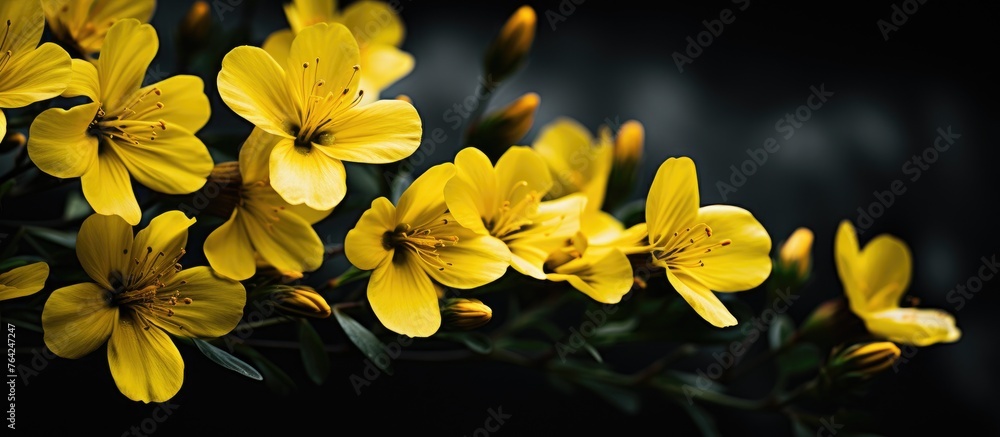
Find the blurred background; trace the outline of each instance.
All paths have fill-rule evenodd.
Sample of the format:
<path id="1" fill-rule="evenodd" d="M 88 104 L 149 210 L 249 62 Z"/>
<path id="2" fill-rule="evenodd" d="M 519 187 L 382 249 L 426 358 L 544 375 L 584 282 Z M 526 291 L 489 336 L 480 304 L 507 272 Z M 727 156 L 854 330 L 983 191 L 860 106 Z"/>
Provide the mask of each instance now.
<path id="1" fill-rule="evenodd" d="M 776 246 L 800 225 L 815 231 L 813 283 L 788 313 L 799 322 L 818 304 L 842 293 L 832 259 L 832 241 L 839 220 L 850 219 L 862 230 L 862 244 L 879 233 L 892 233 L 908 243 L 914 254 L 914 276 L 908 293 L 925 306 L 953 312 L 964 335 L 959 343 L 923 348 L 877 382 L 876 389 L 855 404 L 871 412 L 879 434 L 896 435 L 961 428 L 1000 432 L 995 394 L 997 284 L 990 281 L 958 310 L 947 293 L 977 274 L 980 265 L 1000 250 L 995 224 L 997 135 L 987 127 L 995 117 L 994 4 L 907 1 L 906 21 L 884 35 L 878 20 L 890 23 L 898 2 L 879 0 L 860 6 L 837 3 L 726 1 L 661 3 L 654 11 L 638 1 L 443 2 L 398 0 L 407 32 L 402 48 L 417 59 L 414 71 L 382 95 L 409 94 L 421 116 L 425 134 L 442 128 L 448 138 L 421 162 L 410 162 L 418 170 L 453 159 L 461 136 L 446 115 L 476 90 L 483 51 L 511 13 L 523 3 L 538 11 L 538 27 L 531 57 L 524 69 L 495 92 L 490 107 L 499 107 L 531 90 L 542 97 L 535 126 L 524 142 L 529 144 L 541 126 L 561 116 L 572 117 L 595 132 L 600 125 L 638 119 L 646 128 L 646 149 L 637 197 L 644 197 L 657 167 L 667 157 L 685 155 L 696 161 L 703 204 L 726 203 L 749 208 L 768 230 Z M 268 429 L 350 435 L 365 427 L 375 434 L 475 435 L 494 409 L 510 416 L 495 435 L 562 435 L 616 431 L 622 434 L 697 434 L 696 426 L 680 406 L 655 395 L 644 396 L 636 414 L 626 414 L 588 391 L 566 394 L 553 388 L 538 371 L 484 361 L 431 362 L 398 359 L 393 376 L 381 375 L 357 394 L 349 379 L 366 366 L 360 353 L 333 354 L 333 373 L 322 387 L 304 377 L 297 349 L 269 349 L 265 353 L 295 378 L 296 391 L 281 397 L 264 385 L 219 368 L 191 347 L 180 345 L 187 372 L 169 419 L 156 425 L 158 435 L 199 432 L 235 435 Z M 77 360 L 46 360 L 45 369 L 18 388 L 18 431 L 44 435 L 95 429 L 98 435 L 120 435 L 152 415 L 157 407 L 129 401 L 116 390 L 103 352 Z M 259 45 L 270 32 L 287 27 L 280 1 L 214 0 L 214 26 L 236 34 L 248 24 L 245 43 Z M 176 29 L 191 1 L 161 1 L 152 21 L 162 42 L 151 70 L 176 75 Z M 790 436 L 788 420 L 774 413 L 743 413 L 710 407 L 724 436 L 745 432 Z M 200 72 L 213 105 L 212 120 L 200 134 L 244 138 L 251 126 L 229 111 L 215 92 L 217 62 L 210 73 Z M 727 8 L 735 18 L 696 57 L 686 51 L 689 43 Z M 625 347 L 611 350 L 604 358 L 623 369 L 638 368 L 658 352 Z M 319 226 L 321 238 L 339 244 L 357 217 L 339 216 Z M 872 219 L 859 218 L 859 208 L 866 211 L 898 179 L 907 190 Z M 4 204 L 4 219 L 44 218 L 47 206 Z M 762 164 L 741 166 L 770 137 L 781 146 Z M 319 284 L 347 268 L 342 257 L 305 279 Z M 940 128 L 960 135 L 945 152 L 930 153 Z M 802 112 L 814 88 L 828 92 L 820 108 Z M 331 318 L 329 327 L 319 329 L 327 343 L 344 342 Z M 17 346 L 41 345 L 41 337 L 24 334 Z M 278 327 L 275 338 L 293 336 L 294 327 Z M 707 356 L 686 363 L 697 369 L 713 361 Z M 211 227 L 191 234 L 198 246 Z M 914 155 L 935 156 L 925 165 L 913 162 Z M 799 110 L 798 121 L 775 124 Z M 856 433 L 847 427 L 834 429 L 843 436 Z M 676 53 L 689 58 L 679 69 Z M 219 152 L 217 162 L 236 158 Z"/>

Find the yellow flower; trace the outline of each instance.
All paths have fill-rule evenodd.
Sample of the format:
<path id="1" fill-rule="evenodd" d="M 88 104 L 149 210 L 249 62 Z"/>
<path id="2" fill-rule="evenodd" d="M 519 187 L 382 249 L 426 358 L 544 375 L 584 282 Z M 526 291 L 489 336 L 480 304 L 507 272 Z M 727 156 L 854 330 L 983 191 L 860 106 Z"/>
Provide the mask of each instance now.
<path id="1" fill-rule="evenodd" d="M 607 127 L 602 128 L 598 137 L 594 138 L 588 130 L 571 118 L 560 118 L 544 126 L 531 146 L 545 161 L 554 183 L 548 195 L 553 198 L 559 198 L 576 193 L 583 193 L 587 198 L 587 211 L 599 211 L 604 202 L 606 189 L 614 157 L 614 149 L 610 131 Z"/>
<path id="2" fill-rule="evenodd" d="M 360 63 L 363 69 L 360 73 L 359 89 L 364 90 L 363 103 L 367 103 L 377 100 L 381 92 L 411 72 L 414 66 L 414 56 L 399 49 L 404 37 L 405 30 L 402 22 L 397 14 L 389 4 L 378 1 L 363 0 L 352 3 L 340 13 L 337 9 L 337 0 L 294 0 L 284 6 L 291 29 L 285 29 L 274 32 L 266 39 L 262 47 L 266 51 L 280 63 L 284 63 L 287 58 L 295 36 L 308 26 L 319 23 L 340 23 L 350 30 L 356 40 L 360 50 Z"/>
<path id="3" fill-rule="evenodd" d="M 79 59 L 73 60 L 73 77 L 63 96 L 86 96 L 92 101 L 66 110 L 54 108 L 41 113 L 31 125 L 28 146 L 29 157 L 42 171 L 59 178 L 80 178 L 84 196 L 96 212 L 105 215 L 119 215 L 132 225 L 139 224 L 141 212 L 131 185 L 130 176 L 151 189 L 168 194 L 186 194 L 201 188 L 214 165 L 206 146 L 193 134 L 209 120 L 210 107 L 201 79 L 195 76 L 180 75 L 140 88 L 147 67 L 157 52 L 158 40 L 153 27 L 133 19 L 120 20 L 108 30 L 107 43 L 95 65 Z"/>
<path id="4" fill-rule="evenodd" d="M 804 281 L 808 276 L 811 269 L 811 250 L 814 238 L 812 231 L 807 228 L 801 227 L 796 229 L 781 247 L 779 251 L 779 266 L 785 271 L 793 274 L 797 281 Z"/>
<path id="5" fill-rule="evenodd" d="M 174 396 L 182 386 L 184 365 L 180 354 L 170 337 L 213 338 L 228 334 L 240 320 L 246 299 L 245 290 L 239 282 L 216 276 L 209 267 L 196 267 L 183 270 L 178 262 L 185 251 L 188 227 L 196 220 L 188 219 L 181 211 L 171 211 L 154 218 L 146 228 L 133 236 L 131 227 L 119 217 L 95 214 L 87 218 L 82 225 L 77 239 L 77 255 L 83 268 L 94 282 L 76 284 L 55 290 L 43 307 L 42 320 L 45 345 L 59 357 L 75 359 L 89 354 L 106 342 L 111 373 L 120 391 L 129 399 L 146 402 L 163 402 Z"/>
<path id="6" fill-rule="evenodd" d="M 412 105 L 400 100 L 382 100 L 359 106 L 357 102 L 362 93 L 357 90 L 358 46 L 349 30 L 344 25 L 319 23 L 304 29 L 295 37 L 284 67 L 261 48 L 245 46 L 235 48 L 224 57 L 218 79 L 219 92 L 222 98 L 233 111 L 262 129 L 281 138 L 274 147 L 269 159 L 270 184 L 289 204 L 305 204 L 317 210 L 333 209 L 346 194 L 344 161 L 383 163 L 398 161 L 412 154 L 418 147 L 421 135 L 421 119 Z"/>
<path id="7" fill-rule="evenodd" d="M 269 184 L 267 163 L 271 150 L 280 138 L 269 134 L 259 129 L 254 129 L 239 152 L 239 172 L 242 180 L 234 194 L 235 207 L 227 221 L 209 235 L 204 244 L 205 255 L 213 268 L 221 274 L 234 279 L 241 280 L 251 277 L 256 271 L 255 254 L 259 254 L 263 261 L 283 272 L 302 272 L 317 270 L 323 264 L 324 244 L 311 225 L 327 217 L 332 210 L 317 211 L 302 205 L 290 205 L 281 198 Z"/>
<path id="8" fill-rule="evenodd" d="M 38 12 L 39 6 L 38 0 L 0 1 L 0 22 L 5 26 L 0 44 L 0 108 L 15 108 L 57 96 L 65 89 L 70 79 L 71 63 L 69 55 L 60 47 L 52 43 L 38 44 L 42 36 L 45 18 Z M 0 110 L 0 138 L 4 138 L 7 132 L 7 118 Z"/>
<path id="9" fill-rule="evenodd" d="M 148 22 L 152 16 L 155 8 L 155 0 L 43 0 L 42 7 L 52 32 L 57 39 L 64 41 L 83 55 L 91 59 L 101 50 L 111 26 L 119 20 L 129 18 L 136 19 L 144 23 Z"/>
<path id="10" fill-rule="evenodd" d="M 937 343 L 950 343 L 960 339 L 961 331 L 956 327 L 954 317 L 944 311 L 933 309 L 899 308 L 899 302 L 908 287 L 912 273 L 912 256 L 906 244 L 895 237 L 888 235 L 875 236 L 861 251 L 854 226 L 847 220 L 841 222 L 835 240 L 835 256 L 838 273 L 844 288 L 851 310 L 863 320 L 868 330 L 874 335 L 897 343 L 919 346 L 927 346 Z"/>
<path id="11" fill-rule="evenodd" d="M 558 282 L 565 281 L 579 291 L 600 302 L 611 304 L 620 302 L 622 297 L 630 291 L 634 282 L 631 263 L 623 252 L 613 247 L 590 246 L 581 233 L 572 244 L 551 254 L 545 265 L 547 271 L 546 280 Z"/>
<path id="12" fill-rule="evenodd" d="M 454 220 L 441 196 L 441 189 L 455 173 L 454 165 L 447 163 L 428 168 L 401 196 L 395 208 L 386 197 L 377 198 L 345 238 L 345 255 L 352 264 L 361 270 L 373 270 L 368 287 L 368 297 L 371 308 L 382 323 L 392 331 L 413 337 L 426 337 L 435 333 L 441 325 L 441 315 L 434 281 L 451 288 L 470 289 L 490 283 L 503 275 L 509 263 L 510 253 L 502 242 L 488 235 L 480 235 L 464 227 Z"/>
<path id="13" fill-rule="evenodd" d="M 42 289 L 49 274 L 49 266 L 44 262 L 38 262 L 32 264 L 21 266 L 0 274 L 0 301 L 12 299 L 27 296 L 37 292 Z"/>
<path id="14" fill-rule="evenodd" d="M 456 175 L 444 186 L 444 197 L 451 213 L 459 223 L 481 235 L 491 235 L 503 241 L 511 251 L 510 264 L 520 273 L 542 280 L 546 279 L 544 264 L 549 254 L 563 247 L 579 230 L 579 217 L 585 207 L 586 199 L 580 195 L 568 196 L 557 200 L 542 202 L 541 200 L 552 186 L 552 180 L 541 157 L 529 147 L 515 146 L 507 150 L 494 167 L 485 153 L 471 147 L 460 150 L 455 159 Z"/>
<path id="15" fill-rule="evenodd" d="M 712 205 L 700 207 L 700 201 L 695 164 L 687 157 L 667 159 L 658 169 L 647 198 L 646 207 L 646 223 L 652 263 L 663 268 L 670 283 L 695 311 L 711 324 L 720 327 L 736 325 L 737 321 L 712 291 L 731 292 L 747 290 L 758 286 L 769 276 L 772 266 L 770 257 L 771 239 L 762 225 L 745 209 L 728 205 Z"/>

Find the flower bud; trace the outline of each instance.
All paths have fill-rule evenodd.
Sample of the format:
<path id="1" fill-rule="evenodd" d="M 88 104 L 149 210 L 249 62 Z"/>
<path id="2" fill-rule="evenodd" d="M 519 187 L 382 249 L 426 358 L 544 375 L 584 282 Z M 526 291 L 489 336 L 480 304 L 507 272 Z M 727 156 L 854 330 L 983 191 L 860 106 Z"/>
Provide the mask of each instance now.
<path id="1" fill-rule="evenodd" d="M 485 150 L 505 150 L 525 137 L 533 124 L 535 114 L 540 102 L 539 96 L 535 93 L 527 93 L 515 100 L 505 107 L 486 115 L 481 121 L 471 127 L 468 137 L 468 143 Z"/>
<path id="2" fill-rule="evenodd" d="M 273 291 L 267 296 L 273 302 L 279 310 L 289 314 L 317 318 L 328 318 L 331 314 L 331 309 L 323 297 L 312 288 L 307 286 L 297 285 L 293 286 L 281 285 L 271 287 Z"/>
<path id="3" fill-rule="evenodd" d="M 441 308 L 443 325 L 452 329 L 470 330 L 480 327 L 488 323 L 492 316 L 492 309 L 477 299 L 465 298 L 451 298 L 443 300 Z"/>
<path id="4" fill-rule="evenodd" d="M 644 126 L 636 120 L 629 120 L 621 125 L 613 141 L 613 163 L 607 186 L 608 194 L 605 198 L 605 207 L 613 208 L 628 198 L 635 186 L 639 171 L 641 167 L 640 162 L 643 152 L 644 144 Z M 610 137 L 610 127 L 605 127 L 602 133 L 602 137 Z"/>
<path id="5" fill-rule="evenodd" d="M 400 94 L 395 97 L 396 101 L 397 100 L 403 101 L 411 104 L 411 106 L 413 102 L 412 100 L 408 95 L 404 94 Z"/>
<path id="6" fill-rule="evenodd" d="M 792 275 L 797 283 L 802 283 L 807 279 L 810 273 L 811 265 L 811 250 L 814 238 L 812 231 L 807 228 L 801 227 L 794 231 L 781 247 L 779 253 L 779 267 L 784 274 Z"/>
<path id="7" fill-rule="evenodd" d="M 5 135 L 0 142 L 0 153 L 6 153 L 20 148 L 25 145 L 27 139 L 23 133 L 11 131 L 7 131 Z"/>
<path id="8" fill-rule="evenodd" d="M 537 19 L 535 11 L 529 6 L 525 5 L 521 7 L 510 17 L 488 49 L 486 55 L 484 69 L 488 77 L 497 82 L 503 81 L 518 69 L 526 59 L 534 38 Z"/>
<path id="9" fill-rule="evenodd" d="M 871 342 L 851 345 L 837 353 L 831 358 L 826 367 L 826 374 L 833 384 L 854 382 L 870 378 L 890 368 L 900 356 L 901 352 L 898 346 L 891 342 Z"/>
<path id="10" fill-rule="evenodd" d="M 209 34 L 212 23 L 212 19 L 210 13 L 210 6 L 206 1 L 198 0 L 190 8 L 180 24 L 179 29 L 179 36 L 184 47 L 190 49 L 196 49 L 205 43 Z"/>

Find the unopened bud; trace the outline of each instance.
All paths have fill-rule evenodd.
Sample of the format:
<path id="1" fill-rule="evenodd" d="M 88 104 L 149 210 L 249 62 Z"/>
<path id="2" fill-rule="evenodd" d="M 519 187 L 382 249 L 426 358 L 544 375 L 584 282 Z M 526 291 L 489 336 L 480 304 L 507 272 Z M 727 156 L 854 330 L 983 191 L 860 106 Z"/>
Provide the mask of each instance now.
<path id="1" fill-rule="evenodd" d="M 539 96 L 535 93 L 527 93 L 504 107 L 487 115 L 470 129 L 468 136 L 468 143 L 484 149 L 502 148 L 504 150 L 524 138 L 533 125 L 534 117 L 540 102 Z"/>
<path id="2" fill-rule="evenodd" d="M 807 228 L 801 227 L 794 231 L 781 247 L 779 253 L 779 267 L 784 274 L 791 275 L 797 283 L 802 283 L 807 279 L 810 273 L 811 265 L 811 251 L 814 238 L 813 232 Z"/>
<path id="3" fill-rule="evenodd" d="M 412 106 L 412 100 L 408 95 L 404 94 L 401 94 L 395 97 L 396 100 L 400 100 L 411 104 Z"/>
<path id="4" fill-rule="evenodd" d="M 443 325 L 452 329 L 470 330 L 480 327 L 488 323 L 492 316 L 492 311 L 490 307 L 486 305 L 478 299 L 464 298 L 451 298 L 443 300 L 441 308 Z"/>
<path id="5" fill-rule="evenodd" d="M 291 286 L 281 285 L 271 287 L 273 291 L 269 295 L 269 299 L 274 302 L 277 308 L 285 313 L 315 318 L 328 318 L 331 314 L 331 308 L 320 294 L 310 287 L 299 285 Z"/>
<path id="6" fill-rule="evenodd" d="M 210 31 L 212 23 L 210 12 L 210 7 L 207 1 L 197 0 L 191 7 L 180 24 L 179 29 L 179 33 L 182 43 L 186 48 L 195 49 L 206 41 Z"/>
<path id="7" fill-rule="evenodd" d="M 536 12 L 529 6 L 525 5 L 519 8 L 508 20 L 487 50 L 484 67 L 488 77 L 492 77 L 496 81 L 502 81 L 515 72 L 525 61 L 534 39 L 537 20 Z"/>
<path id="8" fill-rule="evenodd" d="M 901 352 L 898 346 L 891 342 L 872 342 L 868 343 L 861 343 L 852 345 L 834 354 L 828 363 L 825 370 L 830 382 L 836 385 L 840 383 L 849 383 L 870 378 L 890 368 L 900 356 Z"/>
<path id="9" fill-rule="evenodd" d="M 620 205 L 622 201 L 627 200 L 637 184 L 636 183 L 641 166 L 640 162 L 644 147 L 644 126 L 636 120 L 629 120 L 621 125 L 613 141 L 613 161 L 607 187 L 607 194 L 604 199 L 605 209 L 612 209 Z M 602 138 L 610 137 L 609 131 L 610 127 L 604 126 L 601 133 Z"/>
<path id="10" fill-rule="evenodd" d="M 7 131 L 5 135 L 0 142 L 0 153 L 6 153 L 20 148 L 25 145 L 26 141 L 25 135 L 19 132 Z"/>

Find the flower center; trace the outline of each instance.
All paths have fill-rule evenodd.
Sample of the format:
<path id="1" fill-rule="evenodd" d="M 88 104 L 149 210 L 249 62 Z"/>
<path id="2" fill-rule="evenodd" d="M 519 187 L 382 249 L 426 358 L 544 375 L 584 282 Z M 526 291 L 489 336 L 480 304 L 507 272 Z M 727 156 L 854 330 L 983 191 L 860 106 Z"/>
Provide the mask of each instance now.
<path id="1" fill-rule="evenodd" d="M 3 38 L 1 43 L 0 41 L 0 50 L 3 50 L 2 54 L 0 54 L 0 71 L 2 71 L 7 65 L 12 57 L 12 51 L 10 48 L 6 48 L 9 35 L 12 24 L 12 22 L 9 18 L 6 22 L 6 26 Z"/>
<path id="2" fill-rule="evenodd" d="M 171 324 L 182 330 L 183 326 L 169 320 L 175 313 L 174 309 L 178 304 L 189 305 L 193 303 L 192 299 L 181 295 L 180 286 L 187 284 L 184 280 L 168 288 L 165 283 L 183 267 L 177 262 L 186 252 L 181 248 L 176 256 L 168 258 L 164 252 L 153 253 L 152 247 L 147 247 L 141 260 L 137 257 L 133 257 L 134 264 L 125 277 L 115 280 L 116 290 L 112 292 L 111 304 L 132 310 L 141 326 L 147 330 L 152 326 L 149 320 L 156 320 L 162 323 Z M 127 248 L 122 253 L 128 254 Z"/>
<path id="3" fill-rule="evenodd" d="M 394 255 L 394 261 L 404 253 L 412 253 L 420 260 L 443 272 L 453 264 L 442 260 L 439 250 L 444 247 L 458 244 L 459 238 L 453 235 L 439 235 L 435 234 L 452 221 L 450 214 L 446 214 L 442 219 L 425 227 L 413 229 L 407 224 L 399 224 L 394 231 L 387 231 L 383 237 L 383 245 L 387 250 L 394 249 L 405 249 L 405 251 L 397 250 Z"/>
<path id="4" fill-rule="evenodd" d="M 351 93 L 351 87 L 360 69 L 358 65 L 353 66 L 353 71 L 349 80 L 341 89 L 328 87 L 325 78 L 318 77 L 320 58 L 316 57 L 313 65 L 308 62 L 302 64 L 301 91 L 304 101 L 304 107 L 301 113 L 301 127 L 292 130 L 296 138 L 296 149 L 301 153 L 308 153 L 311 149 L 311 143 L 319 143 L 325 145 L 333 145 L 334 135 L 328 131 L 333 123 L 333 115 L 338 112 L 352 108 L 360 102 L 363 96 L 363 90 L 358 90 L 356 97 L 345 106 L 346 98 Z"/>
<path id="5" fill-rule="evenodd" d="M 159 99 L 162 93 L 159 88 L 154 87 L 139 94 L 120 110 L 113 113 L 107 112 L 103 106 L 98 111 L 93 120 L 87 128 L 90 135 L 137 145 L 142 141 L 154 141 L 157 136 L 157 129 L 166 131 L 167 125 L 162 119 L 152 122 L 148 121 L 155 112 L 165 107 Z"/>
<path id="6" fill-rule="evenodd" d="M 542 196 L 533 190 L 514 201 L 516 190 L 528 186 L 527 181 L 520 181 L 513 186 L 493 219 L 484 223 L 487 228 L 493 236 L 505 241 L 505 237 L 509 239 L 516 233 L 529 227 L 534 224 L 530 217 L 536 210 Z"/>
<path id="7" fill-rule="evenodd" d="M 664 265 L 669 269 L 692 268 L 705 266 L 703 259 L 704 254 L 709 253 L 720 248 L 728 246 L 732 243 L 730 239 L 726 239 L 719 241 L 712 239 L 712 229 L 707 225 L 702 223 L 675 233 L 669 238 L 652 251 L 654 261 Z"/>

